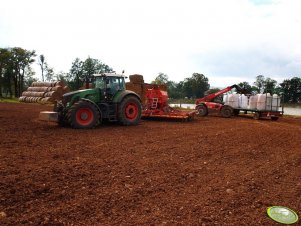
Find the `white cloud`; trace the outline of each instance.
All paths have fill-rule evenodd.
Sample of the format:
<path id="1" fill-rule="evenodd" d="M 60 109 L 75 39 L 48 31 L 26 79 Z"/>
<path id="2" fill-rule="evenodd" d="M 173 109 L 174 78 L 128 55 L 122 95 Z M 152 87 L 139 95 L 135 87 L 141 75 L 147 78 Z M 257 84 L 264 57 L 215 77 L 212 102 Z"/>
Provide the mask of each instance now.
<path id="1" fill-rule="evenodd" d="M 136 73 L 144 74 L 146 82 L 152 81 L 159 72 L 166 73 L 173 81 L 180 81 L 196 72 L 205 74 L 213 86 L 222 86 L 229 85 L 242 81 L 253 81 L 259 73 L 280 80 L 292 75 L 300 75 L 301 49 L 300 15 L 301 3 L 297 0 L 270 0 L 259 3 L 255 0 L 210 0 L 166 1 L 158 0 L 147 1 L 131 0 L 84 0 L 66 1 L 10 0 L 1 3 L 5 10 L 0 16 L 0 47 L 17 46 L 36 50 L 38 54 L 44 54 L 48 63 L 58 71 L 68 71 L 71 66 L 71 62 L 77 57 L 84 59 L 89 56 L 99 59 L 113 68 L 118 72 L 125 70 L 127 74 Z"/>

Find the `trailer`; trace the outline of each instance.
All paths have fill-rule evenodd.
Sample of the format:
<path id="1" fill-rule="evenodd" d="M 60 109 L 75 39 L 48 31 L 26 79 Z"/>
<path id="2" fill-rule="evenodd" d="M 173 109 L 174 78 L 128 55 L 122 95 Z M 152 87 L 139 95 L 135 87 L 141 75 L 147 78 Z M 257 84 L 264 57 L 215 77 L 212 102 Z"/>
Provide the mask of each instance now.
<path id="1" fill-rule="evenodd" d="M 249 112 L 253 114 L 253 118 L 257 120 L 261 118 L 268 118 L 274 121 L 278 120 L 278 118 L 283 116 L 284 111 L 283 109 L 283 105 L 281 105 L 281 101 L 283 104 L 283 96 L 271 95 L 267 93 L 265 94 L 258 94 L 255 96 L 246 96 L 248 103 L 247 107 L 242 103 L 237 104 L 244 107 L 239 107 L 237 108 L 233 107 L 233 115 L 236 116 L 240 114 L 240 112 L 244 112 L 244 114 L 248 114 Z"/>
<path id="2" fill-rule="evenodd" d="M 251 95 L 236 84 L 225 88 L 217 92 L 196 100 L 196 110 L 198 116 L 206 116 L 210 112 L 215 112 L 219 113 L 223 117 L 228 118 L 232 116 L 236 116 L 243 112 L 246 114 L 250 111 L 253 115 L 253 119 L 268 118 L 275 121 L 284 114 L 282 103 L 284 98 L 276 95 L 264 94 Z M 220 96 L 224 93 L 224 97 L 222 102 L 212 102 L 215 98 Z M 232 94 L 225 94 L 233 89 L 234 87 L 238 93 Z"/>

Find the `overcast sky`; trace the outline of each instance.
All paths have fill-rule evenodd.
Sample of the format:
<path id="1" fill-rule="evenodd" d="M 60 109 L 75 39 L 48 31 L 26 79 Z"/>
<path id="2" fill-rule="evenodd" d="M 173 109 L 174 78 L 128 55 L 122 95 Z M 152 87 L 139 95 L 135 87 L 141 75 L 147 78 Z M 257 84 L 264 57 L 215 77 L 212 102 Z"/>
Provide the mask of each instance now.
<path id="1" fill-rule="evenodd" d="M 123 69 L 127 75 L 136 73 L 144 75 L 144 80 L 149 83 L 161 72 L 167 74 L 170 80 L 178 82 L 190 77 L 194 72 L 201 73 L 208 77 L 210 85 L 216 87 L 222 87 L 245 81 L 253 83 L 258 74 L 275 79 L 280 82 L 284 79 L 301 75 L 301 0 L 295 0 L 147 0 L 75 0 L 71 1 L 63 0 L 0 0 L 0 48 L 20 47 L 30 50 L 36 50 L 38 55 L 43 54 L 48 64 L 57 72 L 61 71 L 68 72 L 72 63 L 77 56 L 84 61 L 88 56 L 100 60 L 111 67 L 119 74 Z M 41 71 L 36 71 L 39 77 Z"/>

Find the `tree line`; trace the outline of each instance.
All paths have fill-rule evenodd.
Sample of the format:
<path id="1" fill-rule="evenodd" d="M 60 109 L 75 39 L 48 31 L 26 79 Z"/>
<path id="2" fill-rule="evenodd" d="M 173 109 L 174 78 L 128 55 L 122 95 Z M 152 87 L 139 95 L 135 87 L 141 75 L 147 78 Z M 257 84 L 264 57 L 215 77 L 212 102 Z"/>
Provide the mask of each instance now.
<path id="1" fill-rule="evenodd" d="M 49 66 L 44 55 L 37 56 L 35 50 L 28 50 L 18 47 L 12 48 L 0 48 L 0 97 L 19 97 L 22 93 L 33 81 L 37 81 L 35 74 L 32 68 L 32 64 L 36 63 L 40 66 L 42 81 L 47 81 L 62 80 L 68 85 L 71 90 L 78 90 L 85 83 L 89 82 L 95 73 L 113 72 L 112 68 L 99 60 L 88 57 L 84 60 L 77 58 L 72 62 L 69 72 L 60 72 L 55 75 L 53 68 Z M 185 98 L 192 99 L 204 97 L 204 95 L 218 91 L 218 88 L 210 89 L 209 79 L 204 75 L 200 73 L 194 73 L 182 81 L 178 82 L 171 81 L 167 75 L 159 72 L 152 83 L 157 84 L 166 84 L 168 89 L 168 94 L 171 99 L 181 99 Z M 301 77 L 294 77 L 290 79 L 286 79 L 282 82 L 278 84 L 276 80 L 262 75 L 257 75 L 252 85 L 245 81 L 236 84 L 254 94 L 259 93 L 267 93 L 283 95 L 285 102 L 296 103 L 301 103 Z"/>

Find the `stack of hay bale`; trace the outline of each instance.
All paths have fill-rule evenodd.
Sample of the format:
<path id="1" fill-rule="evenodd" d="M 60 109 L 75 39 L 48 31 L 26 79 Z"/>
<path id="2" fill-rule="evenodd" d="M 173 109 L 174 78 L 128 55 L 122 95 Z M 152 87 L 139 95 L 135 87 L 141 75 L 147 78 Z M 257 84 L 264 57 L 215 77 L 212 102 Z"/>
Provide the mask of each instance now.
<path id="1" fill-rule="evenodd" d="M 127 82 L 126 85 L 126 89 L 129 90 L 133 91 L 139 95 L 143 104 L 144 104 L 146 100 L 145 95 L 146 95 L 146 91 L 155 87 L 158 87 L 160 90 L 167 91 L 167 86 L 165 85 L 161 85 L 144 83 L 143 75 L 135 74 L 134 75 L 130 75 L 129 78 L 130 82 Z"/>
<path id="2" fill-rule="evenodd" d="M 69 88 L 61 81 L 56 81 L 58 82 L 33 82 L 31 86 L 29 87 L 28 87 L 27 91 L 24 91 L 19 99 L 20 102 L 33 103 L 53 103 L 58 100 L 62 99 L 62 95 L 68 92 L 70 92 Z"/>

